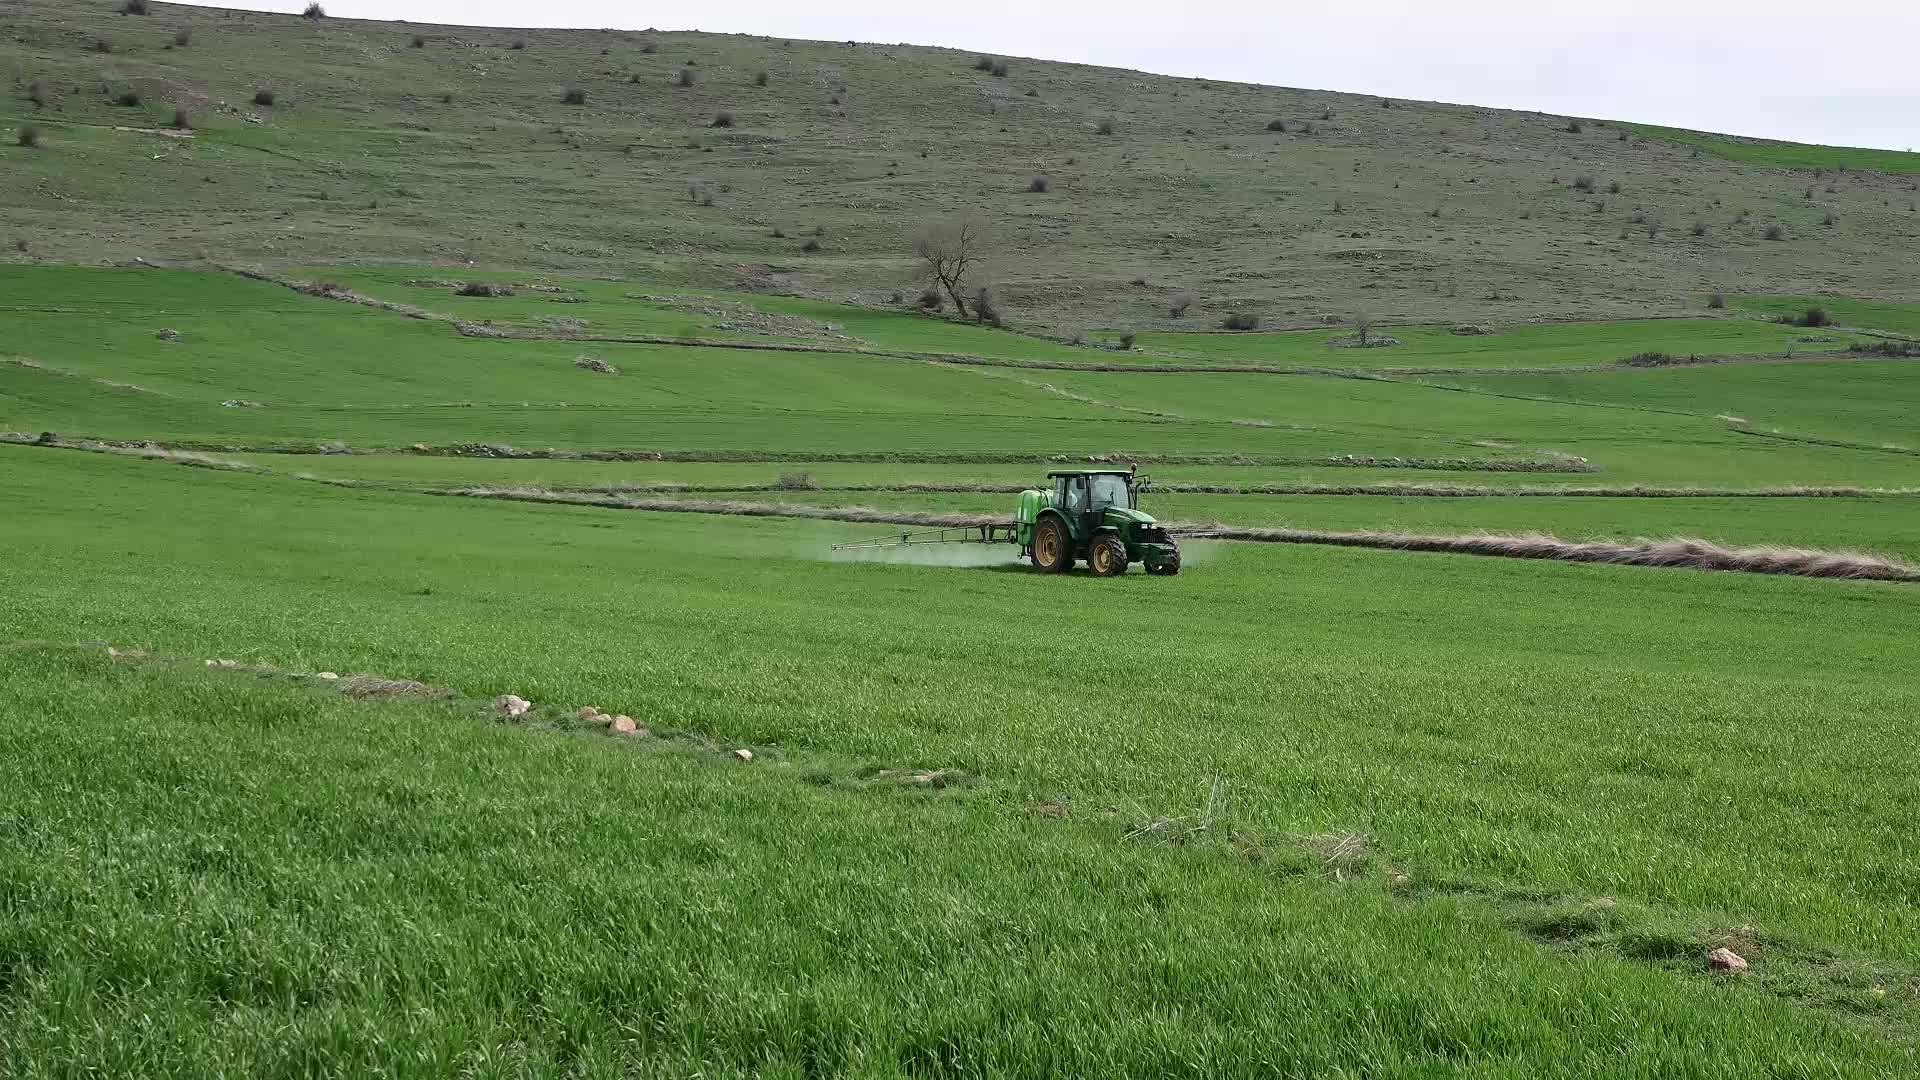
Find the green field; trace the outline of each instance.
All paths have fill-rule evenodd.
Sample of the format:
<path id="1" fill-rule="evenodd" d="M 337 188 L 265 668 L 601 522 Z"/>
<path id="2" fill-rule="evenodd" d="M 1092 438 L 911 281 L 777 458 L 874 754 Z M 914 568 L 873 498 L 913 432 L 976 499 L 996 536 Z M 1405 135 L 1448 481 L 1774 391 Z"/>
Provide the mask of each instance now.
<path id="1" fill-rule="evenodd" d="M 1853 342 L 1920 335 L 1904 157 L 1797 147 L 1480 109 L 1010 60 L 1003 79 L 953 51 L 696 34 L 427 28 L 174 7 L 20 0 L 0 49 L 17 74 L 0 125 L 38 124 L 39 146 L 5 143 L 0 280 L 0 1077 L 812 1077 L 1891 1078 L 1920 1074 L 1920 683 L 1909 660 L 1920 587 L 1920 363 L 1848 352 Z M 1100 462 L 1149 475 L 1141 500 L 1182 545 L 1178 576 L 1039 574 L 1009 543 L 837 551 L 834 545 L 959 520 L 1002 521 L 1048 471 Z M 1004 328 L 921 311 L 907 236 L 961 205 L 988 216 Z M 1336 347 L 1365 315 L 1397 346 Z M 194 137 L 154 134 L 178 102 L 193 111 Z M 1227 313 L 1259 315 L 1261 332 L 1216 331 Z M 1832 327 L 1778 323 L 1820 305 Z"/>
<path id="2" fill-rule="evenodd" d="M 1896 174 L 1920 173 L 1920 153 L 1851 147 L 1822 146 L 1729 136 L 1646 124 L 1627 124 L 1630 130 L 1706 151 L 1724 159 L 1754 165 L 1787 169 L 1870 170 Z"/>

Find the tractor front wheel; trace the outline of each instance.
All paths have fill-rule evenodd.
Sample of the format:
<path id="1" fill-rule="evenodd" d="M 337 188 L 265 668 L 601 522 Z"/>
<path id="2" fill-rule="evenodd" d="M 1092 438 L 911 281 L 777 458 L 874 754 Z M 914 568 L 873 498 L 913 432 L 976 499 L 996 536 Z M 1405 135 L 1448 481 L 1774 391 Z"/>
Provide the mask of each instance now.
<path id="1" fill-rule="evenodd" d="M 1111 534 L 1103 534 L 1093 538 L 1089 545 L 1088 564 L 1093 573 L 1098 576 L 1115 576 L 1124 574 L 1128 566 L 1128 558 L 1125 546 L 1118 536 Z"/>
<path id="2" fill-rule="evenodd" d="M 1063 523 L 1056 517 L 1049 516 L 1042 519 L 1037 525 L 1032 544 L 1032 559 L 1036 568 L 1049 573 L 1063 573 L 1071 568 L 1073 561 L 1071 542 Z"/>

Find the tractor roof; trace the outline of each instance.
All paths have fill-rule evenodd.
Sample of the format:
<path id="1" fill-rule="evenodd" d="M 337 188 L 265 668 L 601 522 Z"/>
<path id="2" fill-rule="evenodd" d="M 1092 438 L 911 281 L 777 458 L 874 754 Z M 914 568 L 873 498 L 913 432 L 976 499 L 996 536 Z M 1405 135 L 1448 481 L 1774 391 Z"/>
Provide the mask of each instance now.
<path id="1" fill-rule="evenodd" d="M 1056 470 L 1047 473 L 1048 478 L 1100 475 L 1133 475 L 1133 470 L 1110 468 L 1093 469 Z"/>

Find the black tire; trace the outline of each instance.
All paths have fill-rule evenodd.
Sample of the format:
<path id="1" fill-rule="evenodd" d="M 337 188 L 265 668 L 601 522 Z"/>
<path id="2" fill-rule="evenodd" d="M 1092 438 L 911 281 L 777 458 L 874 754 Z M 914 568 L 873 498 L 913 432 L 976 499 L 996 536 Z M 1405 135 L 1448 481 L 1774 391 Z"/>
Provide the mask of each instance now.
<path id="1" fill-rule="evenodd" d="M 1168 557 L 1157 564 L 1149 564 L 1149 572 L 1163 576 L 1173 576 L 1179 573 L 1181 566 L 1181 557 L 1179 549 L 1176 544 Z"/>
<path id="2" fill-rule="evenodd" d="M 1063 522 L 1056 516 L 1046 516 L 1037 523 L 1032 545 L 1032 557 L 1035 567 L 1046 573 L 1064 573 L 1072 567 L 1074 561 L 1071 538 Z"/>
<path id="3" fill-rule="evenodd" d="M 1095 536 L 1090 542 L 1087 563 L 1096 576 L 1118 576 L 1124 574 L 1128 567 L 1128 557 L 1124 543 L 1115 535 L 1108 533 Z"/>

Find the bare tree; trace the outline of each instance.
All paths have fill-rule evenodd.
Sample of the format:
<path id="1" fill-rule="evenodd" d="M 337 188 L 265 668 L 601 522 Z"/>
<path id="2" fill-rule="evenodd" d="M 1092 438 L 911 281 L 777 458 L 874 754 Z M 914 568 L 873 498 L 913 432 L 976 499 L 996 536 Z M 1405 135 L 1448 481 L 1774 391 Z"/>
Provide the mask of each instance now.
<path id="1" fill-rule="evenodd" d="M 927 226 L 913 240 L 913 254 L 921 260 L 933 281 L 944 290 L 962 317 L 969 315 L 963 291 L 968 276 L 984 262 L 988 236 L 985 224 L 976 216 L 966 215 L 956 219 Z"/>
<path id="2" fill-rule="evenodd" d="M 1370 334 L 1375 322 L 1374 316 L 1364 311 L 1353 314 L 1352 321 L 1356 329 L 1360 347 L 1365 348 L 1369 345 Z"/>

